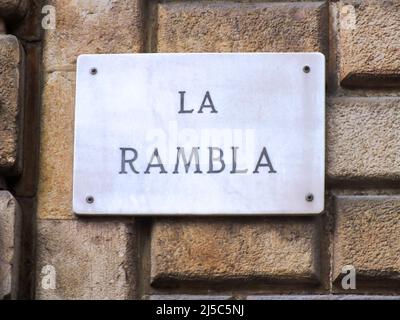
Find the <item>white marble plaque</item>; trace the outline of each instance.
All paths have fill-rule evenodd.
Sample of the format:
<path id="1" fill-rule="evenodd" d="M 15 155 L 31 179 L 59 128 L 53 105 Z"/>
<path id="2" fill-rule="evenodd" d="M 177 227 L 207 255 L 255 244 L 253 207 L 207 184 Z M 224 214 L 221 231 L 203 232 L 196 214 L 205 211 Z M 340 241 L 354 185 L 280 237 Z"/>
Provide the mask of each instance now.
<path id="1" fill-rule="evenodd" d="M 76 214 L 95 215 L 255 215 L 278 214 L 318 214 L 324 209 L 325 132 L 325 57 L 319 53 L 206 53 L 202 54 L 158 54 L 84 55 L 79 57 L 77 71 L 73 197 L 73 209 Z"/>

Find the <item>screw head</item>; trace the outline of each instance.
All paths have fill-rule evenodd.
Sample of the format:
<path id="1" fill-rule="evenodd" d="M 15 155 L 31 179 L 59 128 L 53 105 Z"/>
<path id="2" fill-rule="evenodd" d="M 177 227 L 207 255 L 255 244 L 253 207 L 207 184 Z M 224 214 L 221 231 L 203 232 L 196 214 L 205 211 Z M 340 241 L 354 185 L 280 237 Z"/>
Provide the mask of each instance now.
<path id="1" fill-rule="evenodd" d="M 307 65 L 303 67 L 303 72 L 305 73 L 309 73 L 311 70 L 310 66 Z"/>
<path id="2" fill-rule="evenodd" d="M 96 75 L 98 71 L 97 68 L 94 67 L 90 69 L 90 74 L 92 75 Z"/>
<path id="3" fill-rule="evenodd" d="M 93 204 L 94 202 L 94 197 L 92 196 L 87 196 L 86 198 L 86 202 L 89 204 Z"/>
<path id="4" fill-rule="evenodd" d="M 310 193 L 308 194 L 307 194 L 305 198 L 307 200 L 305 201 L 312 202 L 314 199 L 314 195 Z"/>

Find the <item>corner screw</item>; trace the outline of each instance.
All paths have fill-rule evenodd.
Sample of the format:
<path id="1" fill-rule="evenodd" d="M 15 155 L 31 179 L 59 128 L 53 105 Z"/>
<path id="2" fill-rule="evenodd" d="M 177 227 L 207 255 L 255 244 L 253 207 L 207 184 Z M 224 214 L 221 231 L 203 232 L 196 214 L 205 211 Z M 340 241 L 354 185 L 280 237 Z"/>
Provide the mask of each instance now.
<path id="1" fill-rule="evenodd" d="M 307 194 L 305 198 L 307 200 L 305 201 L 312 202 L 314 199 L 314 195 L 310 193 L 308 194 Z"/>
<path id="2" fill-rule="evenodd" d="M 90 69 L 90 74 L 92 75 L 96 75 L 98 71 L 96 67 L 95 69 L 94 67 Z"/>
<path id="3" fill-rule="evenodd" d="M 86 198 L 86 202 L 89 204 L 93 204 L 94 202 L 94 197 L 92 196 L 87 196 Z"/>
<path id="4" fill-rule="evenodd" d="M 309 73 L 311 70 L 311 68 L 307 65 L 303 67 L 303 72 L 305 73 Z"/>

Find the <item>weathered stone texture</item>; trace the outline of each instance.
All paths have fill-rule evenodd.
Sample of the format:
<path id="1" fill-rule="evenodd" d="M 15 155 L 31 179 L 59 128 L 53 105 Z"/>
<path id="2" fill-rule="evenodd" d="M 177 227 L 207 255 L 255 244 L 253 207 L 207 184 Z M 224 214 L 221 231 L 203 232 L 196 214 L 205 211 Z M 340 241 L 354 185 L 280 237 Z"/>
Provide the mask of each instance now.
<path id="1" fill-rule="evenodd" d="M 333 271 L 335 279 L 339 277 L 343 266 L 348 265 L 352 265 L 356 268 L 357 281 L 361 281 L 367 279 L 370 281 L 389 280 L 400 280 L 400 223 L 399 219 L 400 209 L 400 196 L 339 196 L 336 201 L 336 222 L 334 240 L 334 269 Z"/>
<path id="2" fill-rule="evenodd" d="M 396 98 L 337 98 L 328 100 L 327 111 L 327 170 L 329 178 L 343 180 L 361 180 L 370 179 L 374 180 L 381 179 L 393 181 L 400 179 L 400 100 Z"/>
<path id="3" fill-rule="evenodd" d="M 75 65 L 77 57 L 81 54 L 90 53 L 90 54 L 101 53 L 129 53 L 143 51 L 143 25 L 142 0 L 127 0 L 111 1 L 107 0 L 89 1 L 61 0 L 52 0 L 47 3 L 55 7 L 57 15 L 57 24 L 55 29 L 46 30 L 44 42 L 44 65 L 47 70 L 52 70 L 68 67 Z"/>
<path id="4" fill-rule="evenodd" d="M 324 53 L 327 33 L 327 9 L 323 2 L 303 3 L 245 3 L 219 2 L 213 3 L 201 1 L 182 3 L 167 3 L 159 4 L 158 9 L 157 52 L 168 52 L 237 51 L 247 52 L 262 51 L 319 51 Z"/>
<path id="5" fill-rule="evenodd" d="M 23 54 L 17 38 L 10 35 L 0 35 L 0 173 L 8 173 L 17 169 L 18 161 L 19 126 L 21 117 L 21 108 L 23 89 L 23 70 L 22 66 L 23 58 Z"/>
<path id="6" fill-rule="evenodd" d="M 85 53 L 114 53 L 135 52 L 143 50 L 142 0 L 100 1 L 86 1 L 58 0 L 48 2 L 55 7 L 57 15 L 57 27 L 53 30 L 46 30 L 44 42 L 44 66 L 48 73 L 45 76 L 41 122 L 41 152 L 39 186 L 38 213 L 41 218 L 51 218 L 56 219 L 72 217 L 72 194 L 73 130 L 75 80 L 74 65 L 78 56 Z"/>
<path id="7" fill-rule="evenodd" d="M 277 218 L 269 219 L 264 218 L 218 219 L 201 218 L 197 219 L 165 219 L 157 220 L 152 228 L 151 249 L 151 278 L 154 286 L 175 283 L 182 281 L 194 281 L 217 282 L 223 280 L 241 280 L 251 283 L 255 281 L 284 280 L 298 282 L 316 282 L 319 276 L 317 264 L 319 259 L 316 247 L 318 240 L 318 233 L 314 219 L 304 218 L 281 219 Z"/>
<path id="8" fill-rule="evenodd" d="M 16 298 L 18 287 L 19 253 L 20 254 L 19 242 L 20 236 L 20 217 L 18 204 L 11 194 L 7 191 L 0 191 L 0 300 L 7 298 Z"/>
<path id="9" fill-rule="evenodd" d="M 41 119 L 41 148 L 39 178 L 38 195 L 38 216 L 43 219 L 46 218 L 69 218 L 73 217 L 72 208 L 72 188 L 73 156 L 74 112 L 75 72 L 54 72 L 46 75 L 43 97 L 43 101 Z"/>
<path id="10" fill-rule="evenodd" d="M 38 220 L 37 256 L 37 278 L 36 299 L 133 299 L 135 284 L 135 266 L 134 262 L 135 256 L 135 241 L 132 223 L 118 222 L 94 221 L 89 222 L 68 220 L 61 221 L 53 220 Z"/>
<path id="11" fill-rule="evenodd" d="M 75 65 L 78 55 L 86 53 L 128 53 L 144 51 L 146 36 L 149 49 L 159 52 L 275 52 L 317 51 L 328 54 L 328 7 L 325 1 L 153 1 L 148 7 L 149 22 L 145 27 L 143 8 L 144 0 L 92 1 L 53 0 L 46 2 L 56 8 L 57 28 L 45 31 L 43 62 L 45 71 L 41 120 L 40 169 L 38 196 L 38 233 L 36 287 L 36 299 L 125 299 L 134 297 L 135 286 L 136 241 L 131 222 L 120 221 L 76 219 L 72 212 L 72 183 L 75 74 Z M 155 299 L 172 294 L 181 298 L 180 292 L 164 290 L 184 283 L 201 284 L 203 289 L 218 283 L 223 290 L 239 283 L 250 287 L 274 283 L 278 292 L 284 285 L 297 293 L 297 288 L 330 282 L 328 266 L 332 263 L 332 280 L 338 282 L 342 266 L 352 263 L 357 271 L 357 281 L 368 283 L 374 281 L 398 282 L 400 278 L 399 196 L 337 196 L 334 208 L 335 222 L 324 228 L 320 225 L 323 219 L 305 217 L 153 218 L 150 243 L 149 265 L 152 290 L 144 293 Z M 400 177 L 400 98 L 329 98 L 327 106 L 327 175 L 333 182 L 396 182 Z M 331 6 L 338 9 L 338 29 L 333 28 L 338 52 L 331 59 L 337 67 L 342 85 L 355 86 L 399 86 L 400 3 L 396 1 L 338 1 L 332 2 Z M 8 172 L 17 164 L 18 108 L 21 55 L 17 39 L 10 36 L 0 36 L 0 76 L 0 99 L 0 171 Z M 11 293 L 10 267 L 10 263 L 0 269 L 0 298 Z M 30 40 L 40 40 L 40 29 L 31 30 L 28 22 L 15 30 Z M 325 242 L 333 234 L 332 252 L 320 254 Z M 48 272 L 53 267 L 55 272 L 55 289 L 49 288 Z M 14 204 L 2 211 L 0 194 L 0 212 L 15 212 Z M 0 241 L 3 231 L 5 224 L 0 221 Z M 1 5 L 18 1 L 0 1 Z M 148 289 L 144 278 L 143 289 Z"/>
<path id="12" fill-rule="evenodd" d="M 23 18 L 26 14 L 28 10 L 30 3 L 31 0 L 0 0 L 0 17 L 6 18 L 9 19 L 19 19 Z"/>
<path id="13" fill-rule="evenodd" d="M 400 1 L 369 0 L 365 1 L 355 0 L 351 1 L 341 1 L 339 4 L 339 58 L 340 78 L 343 85 L 354 86 L 400 86 L 400 61 L 399 57 L 400 49 Z"/>
<path id="14" fill-rule="evenodd" d="M 43 28 L 42 22 L 46 20 L 46 15 L 49 13 L 44 10 L 45 6 L 46 0 L 29 0 L 30 5 L 28 11 L 23 19 L 16 24 L 13 24 L 11 32 L 21 40 L 26 40 L 32 42 L 41 40 L 44 29 Z"/>

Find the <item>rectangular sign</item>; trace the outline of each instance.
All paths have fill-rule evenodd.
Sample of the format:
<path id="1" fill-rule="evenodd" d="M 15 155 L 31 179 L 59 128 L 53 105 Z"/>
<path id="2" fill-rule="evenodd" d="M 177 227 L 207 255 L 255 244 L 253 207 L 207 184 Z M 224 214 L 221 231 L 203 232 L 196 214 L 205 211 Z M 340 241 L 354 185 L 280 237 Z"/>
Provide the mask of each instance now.
<path id="1" fill-rule="evenodd" d="M 156 54 L 84 55 L 79 57 L 77 71 L 73 197 L 73 209 L 76 214 L 99 215 L 226 215 L 319 214 L 324 207 L 325 145 L 325 57 L 319 53 L 205 53 L 201 54 Z"/>

